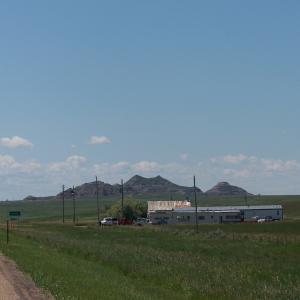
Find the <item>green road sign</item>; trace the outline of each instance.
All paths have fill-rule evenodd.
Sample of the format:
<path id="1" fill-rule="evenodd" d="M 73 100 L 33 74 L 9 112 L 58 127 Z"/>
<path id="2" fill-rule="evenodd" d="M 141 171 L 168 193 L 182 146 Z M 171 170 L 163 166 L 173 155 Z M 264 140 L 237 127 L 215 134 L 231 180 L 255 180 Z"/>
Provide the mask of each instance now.
<path id="1" fill-rule="evenodd" d="M 9 214 L 9 216 L 14 217 L 20 217 L 21 216 L 21 212 L 19 211 L 10 211 Z"/>
<path id="2" fill-rule="evenodd" d="M 10 220 L 18 220 L 21 216 L 21 212 L 19 211 L 10 211 L 9 214 Z"/>

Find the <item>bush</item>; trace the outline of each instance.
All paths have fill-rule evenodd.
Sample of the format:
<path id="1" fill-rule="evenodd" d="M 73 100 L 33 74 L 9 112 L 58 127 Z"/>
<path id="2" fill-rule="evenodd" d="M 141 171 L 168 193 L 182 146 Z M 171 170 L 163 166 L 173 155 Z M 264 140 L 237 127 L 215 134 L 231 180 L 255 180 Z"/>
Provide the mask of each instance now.
<path id="1" fill-rule="evenodd" d="M 130 220 L 134 220 L 138 218 L 139 217 L 147 217 L 147 204 L 144 202 L 135 200 L 135 199 L 130 198 L 124 200 L 124 204 L 123 209 L 124 216 L 123 217 Z M 121 218 L 122 216 L 122 205 L 121 201 L 119 201 L 112 205 L 108 211 L 108 212 L 112 217 Z"/>

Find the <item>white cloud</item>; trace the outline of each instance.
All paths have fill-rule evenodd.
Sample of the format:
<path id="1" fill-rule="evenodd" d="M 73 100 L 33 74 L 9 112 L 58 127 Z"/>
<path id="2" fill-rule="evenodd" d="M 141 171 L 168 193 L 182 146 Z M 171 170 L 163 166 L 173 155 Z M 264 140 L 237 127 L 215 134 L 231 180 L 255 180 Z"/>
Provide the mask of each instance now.
<path id="1" fill-rule="evenodd" d="M 250 176 L 250 174 L 249 170 L 245 169 L 238 170 L 236 169 L 224 169 L 223 171 L 224 175 L 229 175 L 235 177 L 246 177 Z"/>
<path id="2" fill-rule="evenodd" d="M 135 163 L 132 167 L 133 171 L 138 172 L 159 172 L 161 168 L 159 164 L 157 162 L 145 161 L 141 161 L 137 163 Z"/>
<path id="3" fill-rule="evenodd" d="M 38 162 L 34 160 L 30 160 L 32 161 L 26 161 L 21 163 L 17 163 L 15 166 L 20 172 L 27 173 L 31 174 L 42 169 L 42 165 Z"/>
<path id="4" fill-rule="evenodd" d="M 213 157 L 211 159 L 210 157 L 210 161 L 213 165 L 214 164 L 218 162 L 218 159 Z"/>
<path id="5" fill-rule="evenodd" d="M 300 191 L 300 162 L 296 160 L 288 160 L 269 158 L 262 158 L 240 154 L 220 156 L 214 159 L 203 160 L 199 163 L 191 163 L 187 161 L 160 163 L 162 162 L 144 160 L 132 162 L 123 161 L 111 162 L 101 162 L 94 164 L 89 163 L 85 156 L 73 155 L 62 161 L 41 164 L 34 160 L 19 161 L 11 155 L 0 155 L 0 199 L 12 198 L 14 194 L 23 197 L 29 194 L 43 195 L 56 194 L 60 189 L 62 184 L 69 186 L 91 181 L 97 174 L 102 181 L 113 183 L 118 182 L 122 178 L 126 180 L 136 174 L 148 177 L 160 175 L 178 184 L 187 185 L 192 185 L 192 175 L 196 175 L 199 186 L 205 191 L 219 181 L 227 181 L 245 188 L 251 192 L 262 193 L 284 193 Z M 231 156 L 229 160 L 224 158 Z"/>
<path id="6" fill-rule="evenodd" d="M 161 175 L 171 180 L 182 182 L 182 180 L 186 180 L 186 182 L 191 182 L 191 176 L 195 173 L 191 169 L 191 167 L 183 163 L 170 163 L 162 164 L 158 162 L 152 161 L 140 161 L 132 163 L 121 161 L 122 162 L 110 163 L 102 163 L 94 164 L 93 168 L 94 174 L 100 175 L 99 177 L 108 182 L 119 182 L 120 178 L 128 179 L 134 175 L 137 174 L 147 177 Z"/>
<path id="7" fill-rule="evenodd" d="M 104 174 L 121 173 L 125 171 L 129 170 L 130 166 L 128 162 L 124 162 L 120 161 L 122 162 L 112 163 L 113 164 L 107 163 L 102 163 L 94 164 L 93 168 L 96 173 L 96 174 L 100 174 L 102 175 Z"/>
<path id="8" fill-rule="evenodd" d="M 182 177 L 190 177 L 193 172 L 191 169 L 191 166 L 188 166 L 182 163 L 172 163 L 162 164 L 157 162 L 151 161 L 141 161 L 133 163 L 126 162 L 108 163 L 102 163 L 94 164 L 93 169 L 96 174 L 103 175 L 112 178 L 112 177 L 117 179 L 121 175 L 129 178 L 131 176 L 137 174 L 145 176 L 149 176 L 164 175 L 169 178 L 173 178 L 177 176 Z"/>
<path id="9" fill-rule="evenodd" d="M 2 174 L 23 173 L 31 173 L 41 168 L 41 164 L 33 160 L 26 161 L 22 162 L 17 162 L 15 158 L 13 156 L 7 155 L 0 155 L 0 173 Z"/>
<path id="10" fill-rule="evenodd" d="M 94 145 L 97 144 L 101 144 L 110 143 L 111 141 L 108 137 L 104 136 L 92 136 L 90 139 L 89 145 L 90 144 Z"/>
<path id="11" fill-rule="evenodd" d="M 1 138 L 0 143 L 2 146 L 11 148 L 24 147 L 33 147 L 33 144 L 28 140 L 24 138 L 18 136 L 14 136 L 10 138 L 8 137 Z"/>
<path id="12" fill-rule="evenodd" d="M 235 164 L 237 164 L 248 159 L 248 156 L 241 154 L 237 154 L 239 155 L 227 155 L 223 157 L 223 160 L 228 163 Z"/>
<path id="13" fill-rule="evenodd" d="M 300 163 L 294 160 L 283 161 L 283 160 L 266 159 L 262 159 L 261 162 L 263 166 L 266 171 L 275 172 L 283 172 L 295 170 L 300 170 Z"/>
<path id="14" fill-rule="evenodd" d="M 86 158 L 82 156 L 74 155 L 73 156 L 69 156 L 65 161 L 59 162 L 50 163 L 47 168 L 51 171 L 55 171 L 57 172 L 67 170 L 72 170 L 80 168 L 82 165 L 82 164 L 86 162 Z"/>
<path id="15" fill-rule="evenodd" d="M 9 155 L 0 155 L 0 169 L 5 169 L 12 168 L 16 163 L 16 162 L 15 158 Z"/>
<path id="16" fill-rule="evenodd" d="M 249 162 L 254 163 L 258 160 L 257 157 L 253 156 L 249 156 L 244 154 L 226 154 L 228 155 L 218 157 L 214 157 L 210 158 L 210 162 L 214 164 L 221 164 L 225 163 L 230 164 L 236 164 L 247 163 Z"/>
<path id="17" fill-rule="evenodd" d="M 229 154 L 224 156 L 214 157 L 212 158 L 201 166 L 201 171 L 206 173 L 205 181 L 208 178 L 215 178 L 219 181 L 226 181 L 233 182 L 243 187 L 248 187 L 249 190 L 253 192 L 274 194 L 277 193 L 289 193 L 288 190 L 295 191 L 296 187 L 291 188 L 291 182 L 300 182 L 297 178 L 300 178 L 300 162 L 296 160 L 288 160 L 251 156 L 243 154 Z"/>
<path id="18" fill-rule="evenodd" d="M 129 165 L 129 163 L 127 162 L 119 162 L 111 165 L 112 170 L 117 171 L 121 171 L 127 169 L 128 169 Z"/>
<path id="19" fill-rule="evenodd" d="M 187 153 L 183 153 L 180 155 L 180 159 L 184 161 L 186 161 L 188 158 L 188 154 Z"/>

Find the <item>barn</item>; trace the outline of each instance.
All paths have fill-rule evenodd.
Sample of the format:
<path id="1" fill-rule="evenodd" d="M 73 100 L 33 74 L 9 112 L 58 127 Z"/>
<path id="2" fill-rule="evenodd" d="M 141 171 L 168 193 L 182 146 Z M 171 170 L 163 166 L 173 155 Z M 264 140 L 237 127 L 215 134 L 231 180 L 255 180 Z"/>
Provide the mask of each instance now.
<path id="1" fill-rule="evenodd" d="M 281 205 L 272 205 L 238 206 L 203 207 L 198 207 L 196 212 L 196 208 L 191 206 L 190 202 L 182 201 L 148 201 L 148 218 L 152 224 L 195 224 L 197 216 L 199 225 L 200 224 L 225 223 L 253 221 L 255 217 L 259 218 L 263 218 L 267 217 L 273 220 L 283 220 L 283 210 Z"/>

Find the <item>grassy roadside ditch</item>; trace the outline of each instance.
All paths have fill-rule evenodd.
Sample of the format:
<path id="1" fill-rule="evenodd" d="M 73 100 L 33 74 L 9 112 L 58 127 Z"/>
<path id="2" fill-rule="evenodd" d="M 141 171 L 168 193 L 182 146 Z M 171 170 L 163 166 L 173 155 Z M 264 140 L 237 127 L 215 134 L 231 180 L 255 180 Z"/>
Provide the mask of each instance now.
<path id="1" fill-rule="evenodd" d="M 190 226 L 166 227 L 117 227 L 100 229 L 92 226 L 74 227 L 70 225 L 50 224 L 31 224 L 21 225 L 13 231 L 9 245 L 5 244 L 5 231 L 0 231 L 0 248 L 3 253 L 13 259 L 23 271 L 29 274 L 38 286 L 48 290 L 57 299 L 143 299 L 264 299 L 268 298 L 291 299 L 300 299 L 300 222 L 285 222 L 273 224 L 256 224 L 214 225 L 202 226 L 198 236 Z"/>

